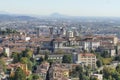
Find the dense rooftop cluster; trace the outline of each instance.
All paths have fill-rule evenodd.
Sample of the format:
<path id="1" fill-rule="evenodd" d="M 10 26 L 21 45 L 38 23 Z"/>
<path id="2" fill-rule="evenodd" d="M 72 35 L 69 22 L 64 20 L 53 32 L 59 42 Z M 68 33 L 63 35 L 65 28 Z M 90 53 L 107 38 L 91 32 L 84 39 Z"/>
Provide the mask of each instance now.
<path id="1" fill-rule="evenodd" d="M 94 35 L 91 34 L 87 35 L 83 35 L 80 26 L 78 29 L 76 28 L 69 29 L 65 27 L 55 28 L 50 26 L 46 27 L 40 26 L 38 27 L 31 31 L 31 30 L 26 31 L 16 30 L 13 32 L 11 32 L 11 29 L 7 29 L 7 31 L 3 32 L 5 33 L 0 35 L 0 79 L 11 80 L 115 80 L 113 79 L 118 80 L 120 79 L 119 67 L 120 68 L 119 62 L 120 60 L 120 43 L 119 38 L 115 35 L 102 35 L 104 34 Z M 108 71 L 113 71 L 114 73 L 110 72 Z"/>

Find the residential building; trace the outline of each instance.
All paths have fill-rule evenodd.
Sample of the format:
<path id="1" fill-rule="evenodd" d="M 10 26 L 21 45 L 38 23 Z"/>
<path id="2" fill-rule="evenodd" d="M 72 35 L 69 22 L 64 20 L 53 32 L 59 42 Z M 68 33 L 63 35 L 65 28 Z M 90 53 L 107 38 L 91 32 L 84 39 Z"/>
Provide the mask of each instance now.
<path id="1" fill-rule="evenodd" d="M 120 42 L 117 42 L 119 43 L 115 46 L 116 50 L 116 54 L 119 55 L 120 55 Z"/>
<path id="2" fill-rule="evenodd" d="M 101 74 L 94 74 L 90 76 L 93 77 L 94 77 L 98 79 L 99 80 L 103 80 L 103 75 Z"/>
<path id="3" fill-rule="evenodd" d="M 48 60 L 52 60 L 54 62 L 62 63 L 62 61 L 64 54 L 52 54 L 48 55 Z"/>
<path id="4" fill-rule="evenodd" d="M 83 39 L 81 42 L 81 46 L 82 46 L 84 50 L 88 51 L 95 50 L 100 46 L 100 41 L 91 39 L 86 38 L 88 39 Z"/>
<path id="5" fill-rule="evenodd" d="M 52 80 L 68 80 L 69 78 L 69 69 L 64 66 L 65 65 L 59 64 L 52 64 L 49 70 L 49 79 Z"/>
<path id="6" fill-rule="evenodd" d="M 96 67 L 96 62 L 97 58 L 96 60 L 96 55 L 95 55 L 91 53 L 79 53 L 81 54 L 77 54 L 77 59 L 76 63 L 82 64 L 83 65 L 88 66 L 93 69 L 97 68 Z"/>
<path id="7" fill-rule="evenodd" d="M 47 70 L 48 72 L 49 66 L 50 66 L 48 62 L 43 62 L 43 63 L 37 66 L 36 74 L 37 74 L 44 80 L 46 80 Z"/>
<path id="8" fill-rule="evenodd" d="M 67 40 L 66 40 L 62 38 L 58 38 L 60 37 L 53 39 L 52 43 L 53 41 L 53 48 L 55 49 L 59 48 L 63 48 L 63 47 L 67 46 Z"/>
<path id="9" fill-rule="evenodd" d="M 16 64 L 11 64 L 7 65 L 7 70 L 11 71 L 10 72 L 10 75 L 14 75 L 15 70 L 19 67 L 25 72 L 26 76 L 29 76 L 31 73 L 30 69 L 29 71 L 28 68 L 27 64 L 15 63 Z"/>
<path id="10" fill-rule="evenodd" d="M 8 54 L 7 55 L 8 58 L 10 55 L 10 49 L 7 47 L 4 48 L 4 53 Z"/>
<path id="11" fill-rule="evenodd" d="M 74 32 L 72 31 L 67 31 L 67 37 L 74 37 Z"/>
<path id="12" fill-rule="evenodd" d="M 108 53 L 110 57 L 116 56 L 117 52 L 116 53 L 116 48 L 113 46 L 99 46 L 97 50 L 97 52 L 102 53 L 107 52 Z"/>
<path id="13" fill-rule="evenodd" d="M 96 36 L 97 39 L 102 42 L 107 42 L 111 43 L 115 45 L 118 43 L 118 37 L 117 36 L 109 35 L 102 35 L 100 36 Z M 101 45 L 102 45 L 102 44 L 101 43 Z"/>

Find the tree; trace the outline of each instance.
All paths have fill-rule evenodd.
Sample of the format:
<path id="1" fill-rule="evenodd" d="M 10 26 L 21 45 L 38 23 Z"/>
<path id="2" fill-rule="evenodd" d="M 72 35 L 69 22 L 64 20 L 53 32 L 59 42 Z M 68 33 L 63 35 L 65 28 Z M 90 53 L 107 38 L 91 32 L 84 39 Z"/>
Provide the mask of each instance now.
<path id="1" fill-rule="evenodd" d="M 22 57 L 20 60 L 21 63 L 26 64 L 28 63 L 28 58 L 26 57 Z"/>
<path id="2" fill-rule="evenodd" d="M 27 52 L 27 56 L 25 57 L 28 57 L 30 59 L 32 57 L 33 53 L 30 49 L 27 49 L 26 54 Z"/>
<path id="3" fill-rule="evenodd" d="M 120 73 L 120 63 L 118 66 L 117 64 L 116 71 Z"/>
<path id="4" fill-rule="evenodd" d="M 82 76 L 83 72 L 83 70 L 82 66 L 76 66 L 75 69 L 74 68 L 70 74 L 72 77 L 78 77 Z M 81 73 L 82 73 L 82 74 L 81 75 Z"/>
<path id="5" fill-rule="evenodd" d="M 40 47 L 37 47 L 37 51 L 36 54 L 39 54 L 40 52 Z"/>
<path id="6" fill-rule="evenodd" d="M 74 70 L 73 69 L 71 73 L 70 71 L 70 76 L 74 78 L 75 77 L 79 77 L 79 73 Z"/>
<path id="7" fill-rule="evenodd" d="M 26 57 L 22 57 L 20 61 L 21 63 L 26 64 L 27 64 L 29 70 L 32 70 L 32 66 L 33 66 L 32 62 Z"/>
<path id="8" fill-rule="evenodd" d="M 27 48 L 26 50 L 21 53 L 22 57 L 26 57 L 30 59 L 32 56 L 33 52 L 29 49 Z"/>
<path id="9" fill-rule="evenodd" d="M 115 71 L 116 72 L 112 73 L 112 78 L 114 78 L 114 80 L 120 80 L 120 74 L 119 73 Z"/>
<path id="10" fill-rule="evenodd" d="M 26 76 L 23 70 L 19 67 L 18 67 L 15 72 L 14 79 L 15 80 L 26 80 Z"/>
<path id="11" fill-rule="evenodd" d="M 95 51 L 93 50 L 89 51 L 92 53 L 95 53 Z"/>
<path id="12" fill-rule="evenodd" d="M 119 55 L 115 57 L 115 60 L 120 61 L 120 55 Z"/>
<path id="13" fill-rule="evenodd" d="M 37 74 L 33 74 L 32 80 L 36 80 L 40 78 L 39 77 Z"/>
<path id="14" fill-rule="evenodd" d="M 101 53 L 101 56 L 105 58 L 109 58 L 110 57 L 110 53 L 109 55 L 108 51 L 103 51 L 105 52 Z"/>
<path id="15" fill-rule="evenodd" d="M 84 74 L 83 73 L 79 73 L 79 80 L 84 80 Z"/>
<path id="16" fill-rule="evenodd" d="M 95 77 L 90 77 L 90 80 L 99 80 Z"/>
<path id="17" fill-rule="evenodd" d="M 48 55 L 49 54 L 45 53 L 45 58 L 46 62 L 48 59 Z"/>
<path id="18" fill-rule="evenodd" d="M 27 64 L 28 65 L 28 69 L 31 70 L 32 70 L 33 64 L 30 60 L 29 60 Z"/>
<path id="19" fill-rule="evenodd" d="M 107 79 L 112 80 L 110 79 L 114 76 L 111 76 L 116 72 L 114 68 L 108 67 L 104 67 L 103 70 L 103 77 Z"/>
<path id="20" fill-rule="evenodd" d="M 85 73 L 86 76 L 89 76 L 90 72 L 89 70 L 86 70 Z"/>
<path id="21" fill-rule="evenodd" d="M 97 60 L 96 65 L 97 63 L 97 67 L 101 67 L 102 65 L 102 61 L 101 60 Z"/>
<path id="22" fill-rule="evenodd" d="M 34 64 L 32 65 L 36 65 L 36 60 L 33 58 L 30 59 L 30 61 Z"/>
<path id="23" fill-rule="evenodd" d="M 62 63 L 72 63 L 72 56 L 70 55 L 64 55 L 62 61 Z"/>
<path id="24" fill-rule="evenodd" d="M 7 55 L 4 51 L 1 55 L 1 56 L 6 57 L 7 57 Z"/>
<path id="25" fill-rule="evenodd" d="M 83 71 L 83 67 L 81 66 L 76 66 L 75 70 L 78 72 L 82 73 Z"/>
<path id="26" fill-rule="evenodd" d="M 84 75 L 83 78 L 83 80 L 90 80 L 89 77 Z M 80 80 L 81 80 L 81 79 L 80 78 Z"/>
<path id="27" fill-rule="evenodd" d="M 13 52 L 11 56 L 13 59 L 13 63 L 16 63 L 20 61 L 20 54 L 15 52 Z"/>
<path id="28" fill-rule="evenodd" d="M 0 59 L 0 66 L 2 69 L 1 70 L 5 72 L 6 70 L 6 66 L 4 60 Z"/>
<path id="29" fill-rule="evenodd" d="M 103 69 L 103 76 L 104 80 L 120 80 L 120 73 L 119 73 L 113 68 L 107 67 Z"/>

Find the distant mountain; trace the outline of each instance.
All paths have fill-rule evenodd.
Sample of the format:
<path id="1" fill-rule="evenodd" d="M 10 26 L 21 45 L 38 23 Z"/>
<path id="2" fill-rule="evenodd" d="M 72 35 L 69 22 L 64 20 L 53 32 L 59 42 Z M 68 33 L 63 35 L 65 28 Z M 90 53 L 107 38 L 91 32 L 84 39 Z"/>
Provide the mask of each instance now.
<path id="1" fill-rule="evenodd" d="M 8 12 L 4 11 L 0 11 L 0 14 L 11 14 Z"/>
<path id="2" fill-rule="evenodd" d="M 69 16 L 58 13 L 54 13 L 50 15 L 50 17 L 57 18 L 62 18 L 71 17 Z"/>
<path id="3" fill-rule="evenodd" d="M 0 21 L 4 21 L 15 20 L 28 20 L 37 19 L 34 17 L 21 15 L 14 14 L 16 15 L 7 13 L 0 12 Z"/>
<path id="4" fill-rule="evenodd" d="M 35 17 L 27 16 L 16 16 L 15 18 L 21 19 L 24 20 L 33 19 L 37 19 Z"/>
<path id="5" fill-rule="evenodd" d="M 64 16 L 66 16 L 58 13 L 53 13 L 49 16 L 55 16 L 56 17 L 61 16 L 59 17 Z"/>

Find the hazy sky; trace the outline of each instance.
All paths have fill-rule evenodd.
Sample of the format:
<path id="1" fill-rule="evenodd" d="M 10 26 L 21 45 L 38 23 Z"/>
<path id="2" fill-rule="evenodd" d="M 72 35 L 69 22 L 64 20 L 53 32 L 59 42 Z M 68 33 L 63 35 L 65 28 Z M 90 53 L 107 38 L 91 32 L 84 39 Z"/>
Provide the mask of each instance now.
<path id="1" fill-rule="evenodd" d="M 67 15 L 78 16 L 119 16 L 120 18 L 120 0 L 0 0 L 0 11 L 5 11 L 13 13 L 28 14 L 46 15 L 48 15 L 52 13 L 56 13 L 55 12 Z"/>

